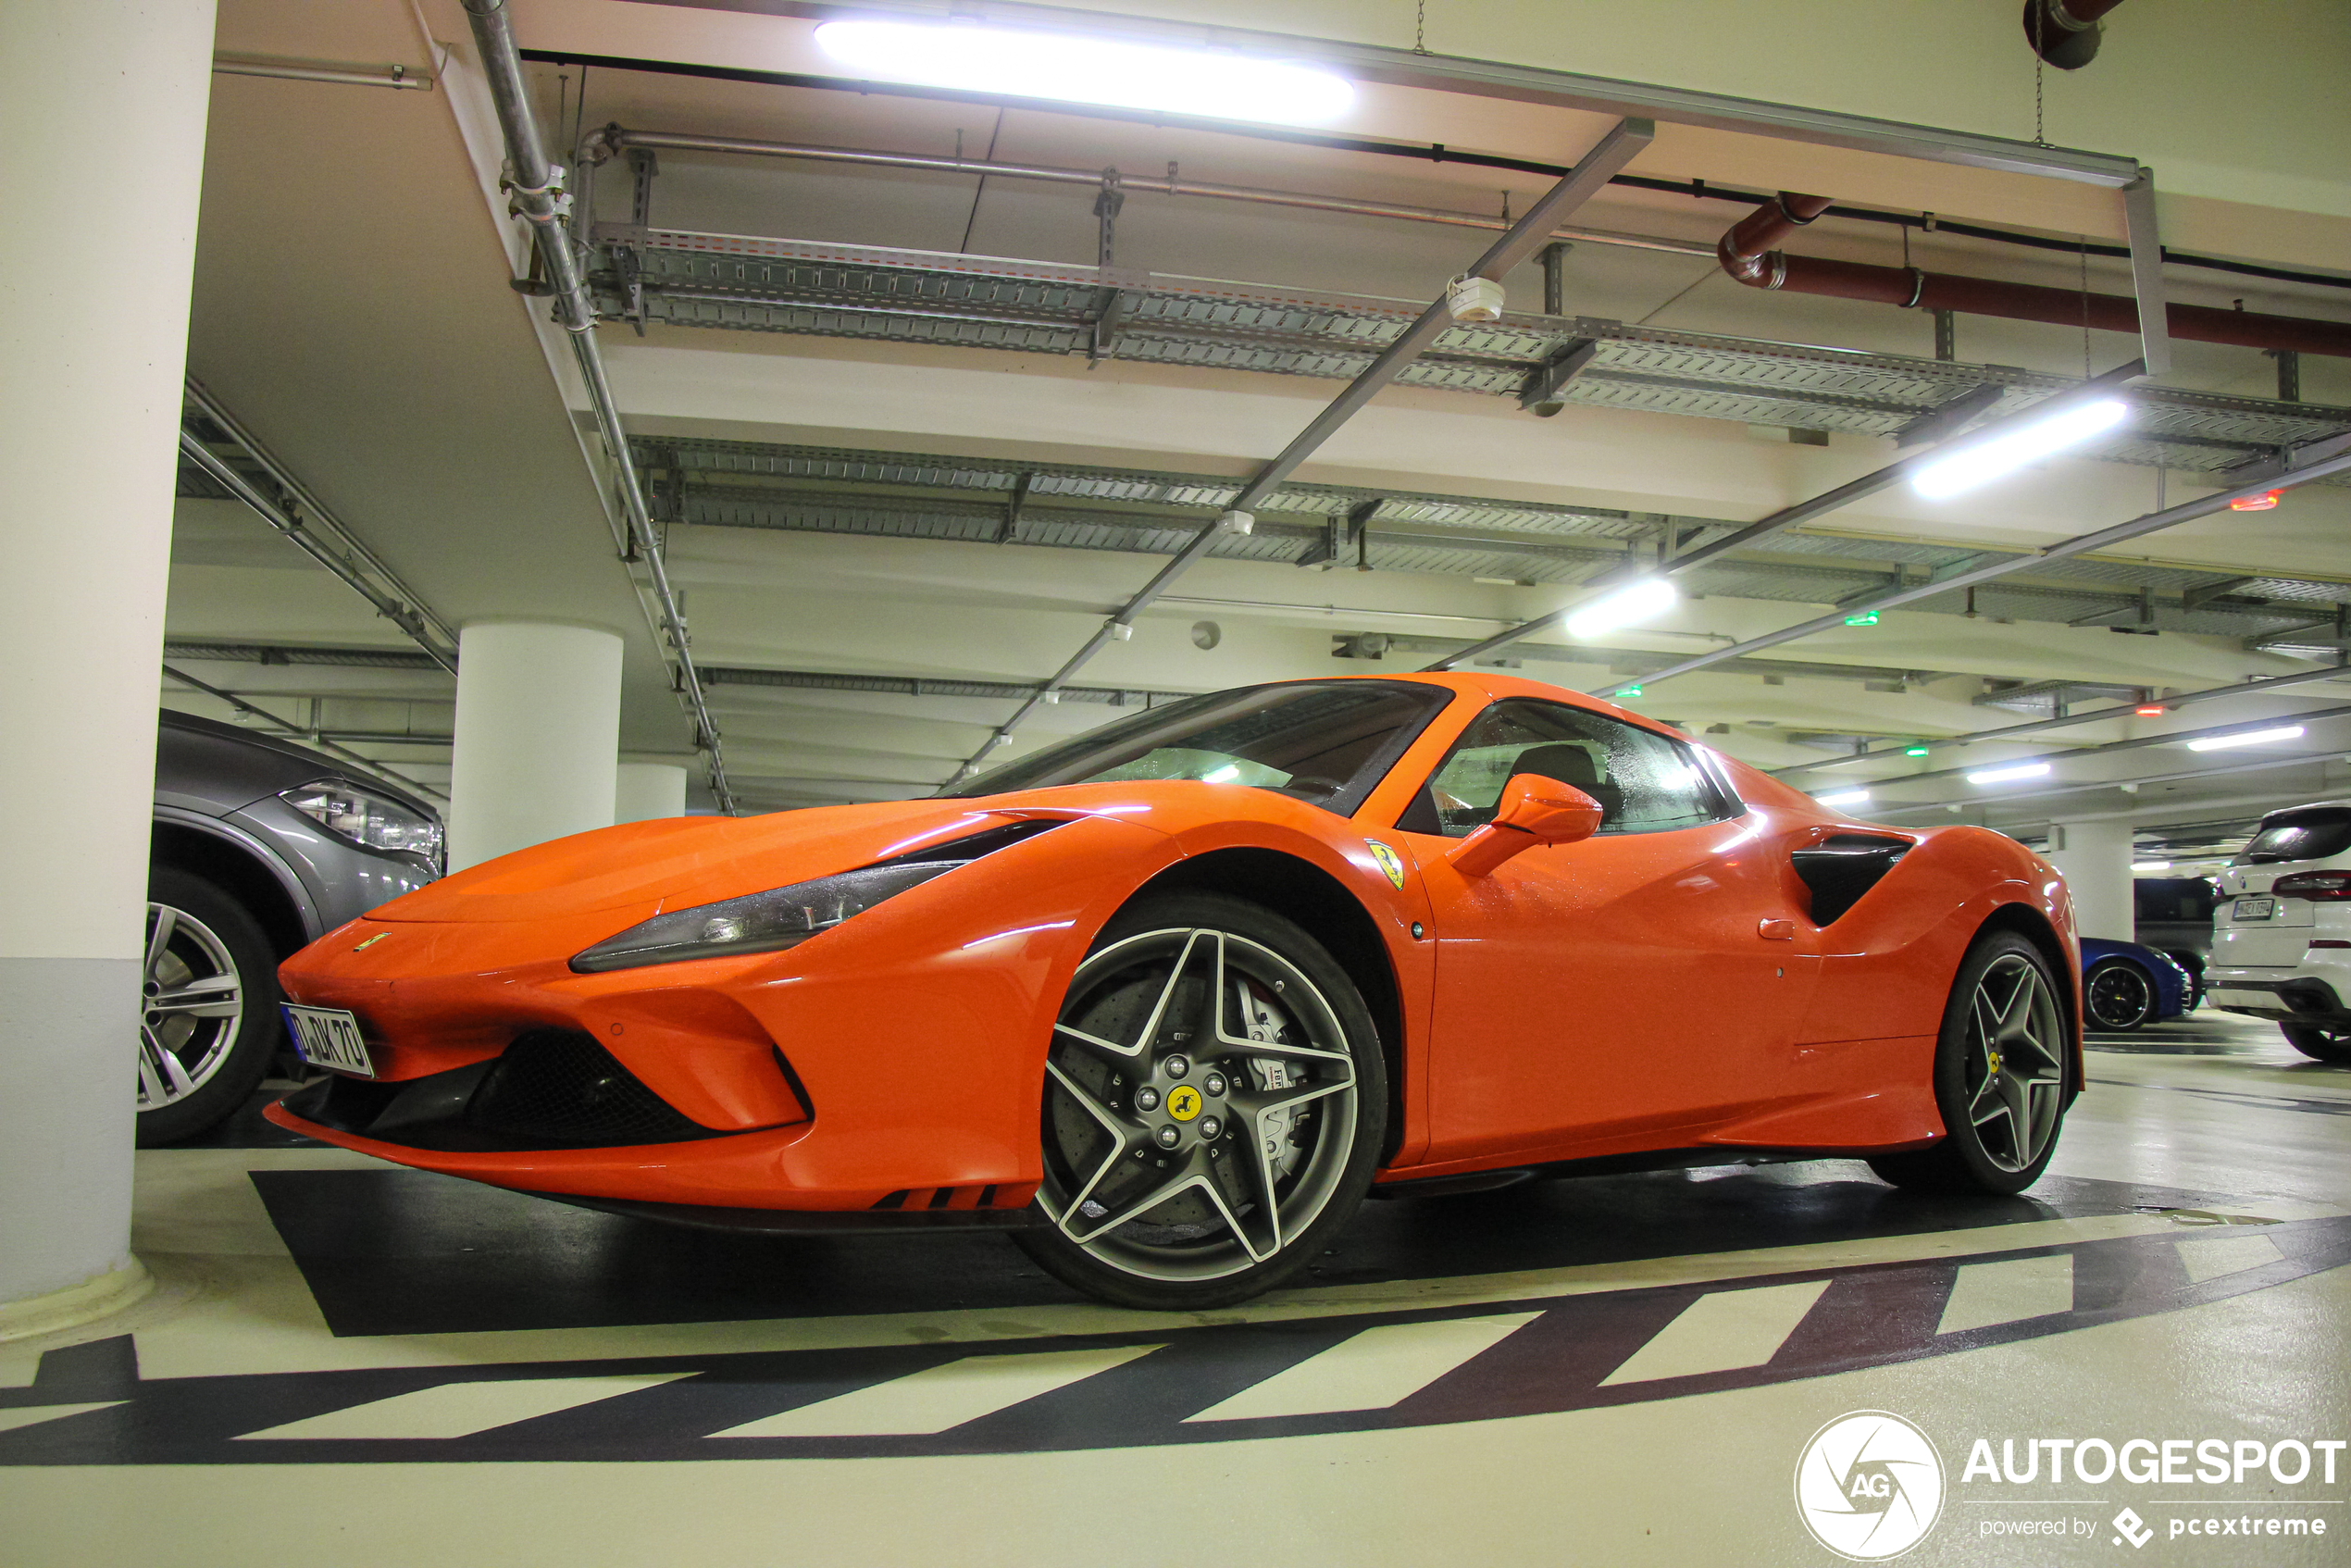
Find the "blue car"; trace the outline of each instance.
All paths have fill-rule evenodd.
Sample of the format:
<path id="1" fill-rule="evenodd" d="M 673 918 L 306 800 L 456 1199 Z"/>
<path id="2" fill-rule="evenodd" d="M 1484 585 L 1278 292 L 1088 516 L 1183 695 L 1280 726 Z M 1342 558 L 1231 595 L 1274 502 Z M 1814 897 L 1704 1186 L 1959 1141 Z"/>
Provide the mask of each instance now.
<path id="1" fill-rule="evenodd" d="M 2085 1024 L 2091 1031 L 2128 1032 L 2156 1022 L 2182 1015 L 2193 1005 L 2194 983 L 2184 967 L 2159 951 L 2135 943 L 2084 937 L 2080 940 L 2084 977 Z"/>

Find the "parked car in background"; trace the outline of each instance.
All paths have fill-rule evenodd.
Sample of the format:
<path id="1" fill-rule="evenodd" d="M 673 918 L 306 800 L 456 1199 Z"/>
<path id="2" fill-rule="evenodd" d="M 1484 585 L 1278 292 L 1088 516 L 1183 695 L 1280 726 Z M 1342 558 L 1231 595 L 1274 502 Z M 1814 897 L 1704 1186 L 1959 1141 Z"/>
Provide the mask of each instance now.
<path id="1" fill-rule="evenodd" d="M 2195 1002 L 2194 982 L 2186 969 L 2165 952 L 2136 943 L 2082 937 L 2080 942 L 2083 969 L 2085 1024 L 2091 1030 L 2126 1033 L 2185 1013 Z"/>
<path id="2" fill-rule="evenodd" d="M 2330 801 L 2270 813 L 2220 877 L 2208 992 L 2223 1011 L 2276 1021 L 2289 1042 L 2309 1057 L 2332 1063 L 2351 1064 L 2351 801 Z"/>
<path id="3" fill-rule="evenodd" d="M 276 966 L 331 927 L 433 880 L 442 871 L 442 823 L 424 801 L 384 781 L 355 779 L 352 766 L 287 740 L 167 709 L 160 715 L 143 971 L 144 1007 L 138 1047 L 138 1141 L 149 1146 L 195 1138 L 242 1104 L 264 1076 L 282 1035 Z"/>
<path id="4" fill-rule="evenodd" d="M 2202 996 L 2212 940 L 2216 890 L 2211 879 L 2200 877 L 2145 877 L 2134 879 L 2134 940 L 2163 952 L 2187 972 L 2194 989 L 2189 1003 L 2191 1009 Z"/>

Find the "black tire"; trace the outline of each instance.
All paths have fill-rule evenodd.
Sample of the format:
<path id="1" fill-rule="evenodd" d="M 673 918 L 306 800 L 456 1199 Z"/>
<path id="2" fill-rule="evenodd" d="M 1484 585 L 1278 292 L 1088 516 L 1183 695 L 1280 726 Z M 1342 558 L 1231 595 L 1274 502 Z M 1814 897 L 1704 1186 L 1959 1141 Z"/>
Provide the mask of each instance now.
<path id="1" fill-rule="evenodd" d="M 2133 1032 L 2152 1021 L 2159 1007 L 2154 979 L 2140 966 L 2122 958 L 2108 958 L 2092 966 L 2084 978 L 2084 1000 L 2089 1027 L 2104 1032 Z"/>
<path id="2" fill-rule="evenodd" d="M 1375 1176 L 1387 1125 L 1387 1075 L 1376 1027 L 1349 976 L 1304 929 L 1262 907 L 1219 894 L 1181 894 L 1145 900 L 1120 913 L 1101 934 L 1073 980 L 1051 1043 L 1040 1121 L 1045 1178 L 1037 1201 L 1048 1224 L 1015 1237 L 1038 1264 L 1076 1290 L 1117 1305 L 1157 1311 L 1195 1311 L 1229 1305 L 1274 1288 L 1303 1268 L 1351 1218 Z"/>
<path id="3" fill-rule="evenodd" d="M 281 1033 L 275 954 L 257 921 L 235 899 L 209 881 L 173 868 L 158 865 L 150 871 L 147 960 L 143 968 L 143 998 L 149 1005 L 142 1023 L 137 1143 L 142 1147 L 167 1145 L 199 1136 L 230 1115 L 252 1095 L 270 1063 Z M 159 1052 L 167 1052 L 189 1085 L 183 1092 L 175 1089 Z M 165 911 L 170 919 L 161 944 L 155 940 Z M 233 1015 L 220 1014 L 231 994 L 237 1006 Z M 175 997 L 188 999 L 183 1007 L 167 1005 Z"/>
<path id="4" fill-rule="evenodd" d="M 2333 1064 L 2351 1064 L 2351 1035 L 2332 1032 L 2314 1026 L 2281 1023 L 2279 1027 L 2286 1040 L 2303 1054 L 2318 1061 Z"/>
<path id="5" fill-rule="evenodd" d="M 2013 931 L 1995 931 L 1979 937 L 1959 966 L 1939 1036 L 1934 1065 L 1934 1091 L 1947 1136 L 1929 1149 L 1879 1156 L 1868 1162 L 1880 1177 L 1897 1186 L 1937 1192 L 2013 1194 L 2029 1187 L 2042 1175 L 2054 1150 L 2075 1083 L 2071 1036 L 2056 977 L 2039 949 Z M 2037 993 L 2017 994 L 2021 987 L 2038 987 Z"/>

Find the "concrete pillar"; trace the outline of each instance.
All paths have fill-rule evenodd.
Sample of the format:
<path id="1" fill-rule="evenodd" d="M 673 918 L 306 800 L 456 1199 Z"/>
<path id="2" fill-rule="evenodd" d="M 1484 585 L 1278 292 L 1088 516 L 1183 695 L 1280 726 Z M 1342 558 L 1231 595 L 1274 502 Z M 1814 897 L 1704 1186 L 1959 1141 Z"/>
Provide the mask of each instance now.
<path id="1" fill-rule="evenodd" d="M 2127 820 L 2053 822 L 2048 857 L 2065 878 L 2074 904 L 2078 932 L 2083 936 L 2133 941 L 2133 828 Z"/>
<path id="2" fill-rule="evenodd" d="M 479 622 L 461 628 L 449 828 L 449 865 L 453 871 L 553 839 L 613 825 L 623 641 L 614 632 L 579 626 L 536 622 Z"/>
<path id="3" fill-rule="evenodd" d="M 682 765 L 624 763 L 618 765 L 614 821 L 620 823 L 685 815 L 688 771 Z"/>
<path id="4" fill-rule="evenodd" d="M 137 1298 L 146 1279 L 128 1252 L 134 1113 L 133 1080 L 161 650 L 180 392 L 210 80 L 212 0 L 11 0 L 0 5 L 0 209 L 19 241 L 0 256 L 0 465 L 9 476 L 9 567 L 0 624 L 0 665 L 17 673 L 0 691 L 0 1339 L 69 1325 Z"/>

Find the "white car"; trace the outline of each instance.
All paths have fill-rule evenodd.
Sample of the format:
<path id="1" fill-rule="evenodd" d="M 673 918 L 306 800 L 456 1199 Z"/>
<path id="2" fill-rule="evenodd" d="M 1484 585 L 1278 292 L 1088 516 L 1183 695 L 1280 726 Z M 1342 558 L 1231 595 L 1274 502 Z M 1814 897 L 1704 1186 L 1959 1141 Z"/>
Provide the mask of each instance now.
<path id="1" fill-rule="evenodd" d="M 2332 801 L 2290 808 L 2267 815 L 2245 848 L 2219 877 L 2212 946 L 2205 980 L 2207 996 L 2220 1010 L 2277 1021 L 2287 1040 L 2310 1058 L 2351 1065 L 2351 801 Z"/>

